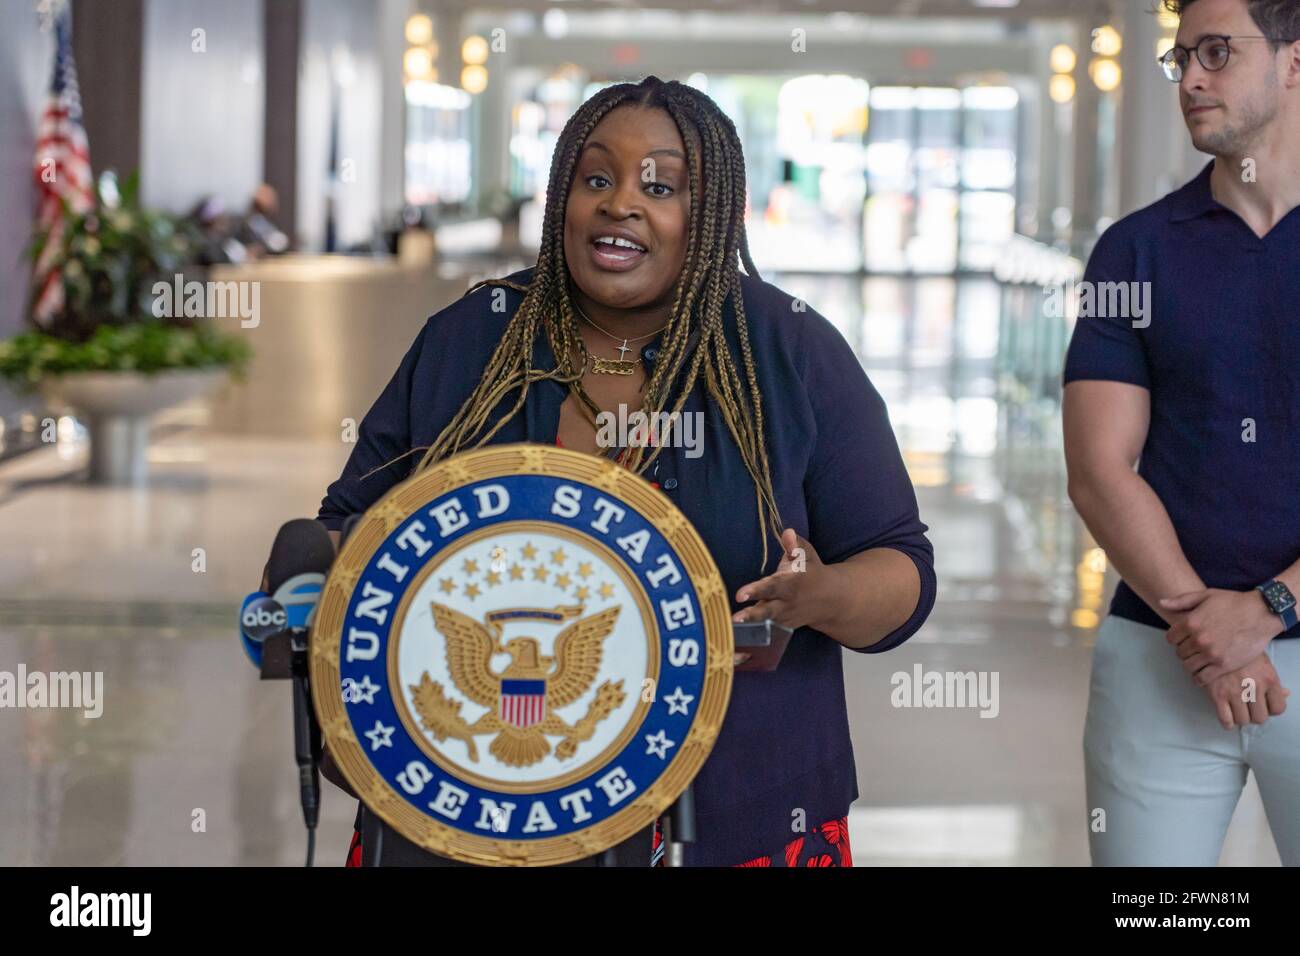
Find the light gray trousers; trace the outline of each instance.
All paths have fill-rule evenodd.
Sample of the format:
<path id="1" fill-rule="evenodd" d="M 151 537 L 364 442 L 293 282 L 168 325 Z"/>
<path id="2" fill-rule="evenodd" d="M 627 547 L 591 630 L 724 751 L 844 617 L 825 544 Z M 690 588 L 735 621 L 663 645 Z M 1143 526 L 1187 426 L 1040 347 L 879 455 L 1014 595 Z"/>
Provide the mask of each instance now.
<path id="1" fill-rule="evenodd" d="M 1216 866 L 1224 838 L 1249 772 L 1253 770 L 1283 865 L 1300 865 L 1300 639 L 1272 640 L 1267 650 L 1284 686 L 1293 691 L 1283 715 L 1270 717 L 1266 723 L 1224 730 L 1205 691 L 1194 684 L 1161 630 L 1109 614 L 1100 627 L 1094 651 L 1084 743 L 1090 848 L 1093 866 Z"/>

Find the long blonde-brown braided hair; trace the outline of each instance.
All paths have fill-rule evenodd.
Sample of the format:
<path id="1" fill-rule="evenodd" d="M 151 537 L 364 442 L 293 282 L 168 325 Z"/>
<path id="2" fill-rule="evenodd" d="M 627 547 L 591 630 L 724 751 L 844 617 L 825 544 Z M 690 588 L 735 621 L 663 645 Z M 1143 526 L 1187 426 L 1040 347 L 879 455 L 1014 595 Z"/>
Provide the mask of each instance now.
<path id="1" fill-rule="evenodd" d="M 565 210 L 579 152 L 592 130 L 615 106 L 631 105 L 664 109 L 674 121 L 686 147 L 690 194 L 689 236 L 683 269 L 677 283 L 671 316 L 663 331 L 659 357 L 645 385 L 642 409 L 647 415 L 680 412 L 702 371 L 708 393 L 713 397 L 755 483 L 760 528 L 769 528 L 779 540 L 782 527 L 775 499 L 764 435 L 764 416 L 741 294 L 738 258 L 749 276 L 759 276 L 749 252 L 744 222 L 746 183 L 742 148 L 733 123 L 707 95 L 687 85 L 650 76 L 638 83 L 620 83 L 599 91 L 579 107 L 560 134 L 551 164 L 537 265 L 528 286 L 501 279 L 488 279 L 471 286 L 466 295 L 484 285 L 511 287 L 525 296 L 509 322 L 475 389 L 415 466 L 413 475 L 465 448 L 482 446 L 524 406 L 530 383 L 549 379 L 564 383 L 590 411 L 601 412 L 581 386 L 588 358 L 570 299 L 563 238 Z M 727 346 L 723 323 L 724 303 L 731 294 L 744 371 L 743 382 Z M 663 448 L 632 445 L 623 461 L 630 470 L 643 474 Z M 551 370 L 533 368 L 533 344 L 540 329 L 546 336 L 558 364 Z M 518 390 L 513 407 L 489 428 L 487 417 L 506 396 Z M 762 533 L 764 568 L 768 552 L 767 535 Z M 686 347 L 695 330 L 700 332 L 693 350 Z M 574 368 L 574 353 L 584 356 L 581 368 Z M 701 163 L 703 183 L 696 176 L 697 156 Z M 687 374 L 674 391 L 684 365 Z"/>

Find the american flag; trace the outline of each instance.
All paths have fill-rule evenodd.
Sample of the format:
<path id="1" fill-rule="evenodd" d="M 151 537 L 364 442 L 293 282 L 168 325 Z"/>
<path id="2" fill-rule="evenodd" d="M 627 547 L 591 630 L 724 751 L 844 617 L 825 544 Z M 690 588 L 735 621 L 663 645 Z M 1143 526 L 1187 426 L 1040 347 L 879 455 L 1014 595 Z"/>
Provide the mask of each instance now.
<path id="1" fill-rule="evenodd" d="M 55 263 L 62 243 L 62 201 L 66 200 L 76 212 L 87 212 L 94 204 L 93 179 L 71 44 L 71 10 L 67 2 L 55 4 L 52 20 L 56 35 L 56 53 L 49 99 L 41 122 L 35 151 L 34 172 L 39 198 L 36 227 L 42 232 L 51 231 L 33 271 L 33 319 L 38 326 L 47 327 L 64 305 L 62 276 Z"/>

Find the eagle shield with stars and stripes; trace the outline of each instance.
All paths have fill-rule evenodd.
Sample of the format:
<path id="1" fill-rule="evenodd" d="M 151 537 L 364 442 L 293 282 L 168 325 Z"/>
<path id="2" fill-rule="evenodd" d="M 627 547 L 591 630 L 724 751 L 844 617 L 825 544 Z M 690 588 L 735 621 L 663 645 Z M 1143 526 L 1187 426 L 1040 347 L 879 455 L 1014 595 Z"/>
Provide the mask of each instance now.
<path id="1" fill-rule="evenodd" d="M 540 724 L 545 711 L 545 680 L 503 680 L 501 685 L 500 708 L 502 719 L 512 726 L 522 729 Z"/>

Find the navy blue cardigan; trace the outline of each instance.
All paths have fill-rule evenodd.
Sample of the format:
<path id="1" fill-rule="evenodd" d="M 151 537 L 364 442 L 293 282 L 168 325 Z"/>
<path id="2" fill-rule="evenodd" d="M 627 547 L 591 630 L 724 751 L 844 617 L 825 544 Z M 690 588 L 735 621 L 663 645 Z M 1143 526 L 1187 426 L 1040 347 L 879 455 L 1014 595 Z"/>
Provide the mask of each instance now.
<path id="1" fill-rule="evenodd" d="M 810 541 L 825 563 L 838 562 L 869 548 L 892 547 L 913 558 L 920 575 L 922 593 L 907 622 L 864 652 L 877 653 L 898 646 L 918 629 L 932 610 L 936 587 L 932 548 L 883 403 L 848 343 L 831 322 L 766 281 L 741 275 L 745 313 L 762 396 L 773 485 L 783 523 Z M 798 820 L 810 827 L 845 814 L 859 793 L 847 718 L 842 668 L 843 644 L 805 627 L 795 633 L 777 672 L 736 672 L 729 709 L 714 749 L 694 782 L 700 841 L 686 849 L 686 865 L 731 865 L 780 849 L 799 834 Z M 430 445 L 472 391 L 522 294 L 510 289 L 483 286 L 430 317 L 359 427 L 357 441 L 340 478 L 329 486 L 317 517 L 327 528 L 338 529 L 347 515 L 363 511 L 409 474 L 420 452 L 363 480 L 359 476 L 413 448 Z M 775 570 L 782 548 L 771 540 L 767 567 L 760 569 L 762 546 L 753 482 L 716 406 L 704 390 L 702 376 L 683 411 L 704 413 L 703 454 L 688 458 L 684 448 L 664 449 L 654 478 L 694 525 L 715 559 L 732 599 L 741 586 Z M 524 408 L 491 441 L 554 443 L 567 386 L 545 380 L 531 385 Z M 725 305 L 725 322 L 737 368 L 741 368 L 731 297 Z M 552 368 L 556 362 L 543 335 L 534 348 L 534 368 Z M 640 350 L 648 369 L 657 357 L 657 339 Z M 512 392 L 488 420 L 495 422 L 518 397 Z M 525 286 L 533 275 L 530 267 L 507 277 Z M 493 297 L 505 294 L 505 310 L 492 311 Z"/>

